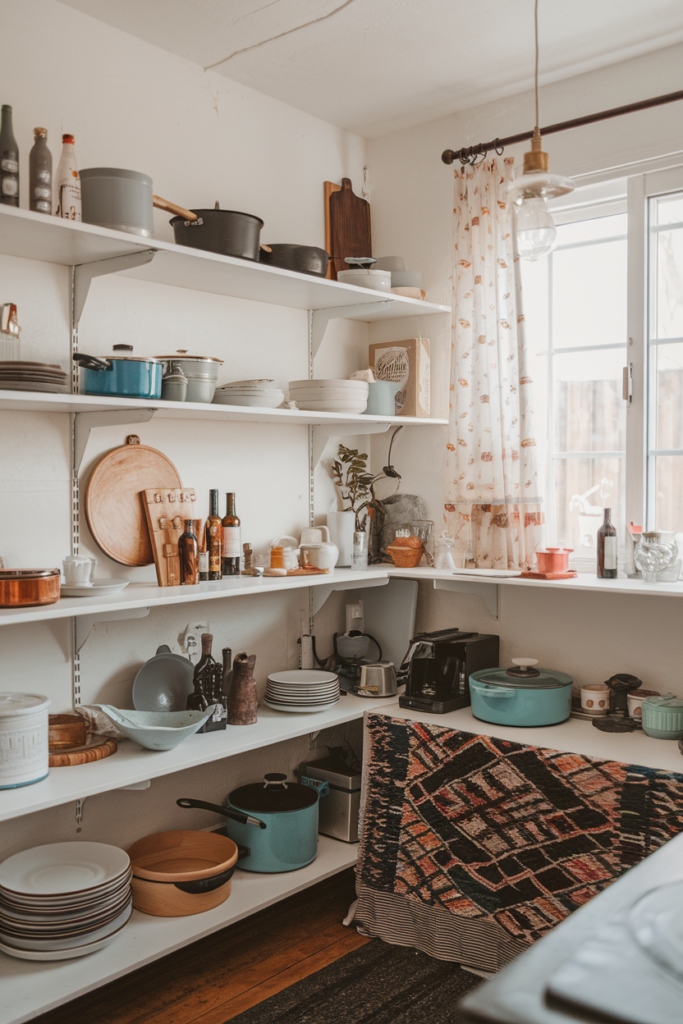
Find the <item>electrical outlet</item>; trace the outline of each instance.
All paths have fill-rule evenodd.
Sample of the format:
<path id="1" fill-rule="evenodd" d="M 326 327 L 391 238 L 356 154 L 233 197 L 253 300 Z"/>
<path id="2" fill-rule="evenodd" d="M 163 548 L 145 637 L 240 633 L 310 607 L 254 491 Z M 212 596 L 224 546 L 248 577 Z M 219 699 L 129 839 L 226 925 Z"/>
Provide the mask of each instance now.
<path id="1" fill-rule="evenodd" d="M 201 655 L 201 634 L 208 632 L 208 622 L 195 622 L 187 624 L 184 632 L 179 638 L 179 643 L 182 651 L 193 664 L 197 664 Z"/>

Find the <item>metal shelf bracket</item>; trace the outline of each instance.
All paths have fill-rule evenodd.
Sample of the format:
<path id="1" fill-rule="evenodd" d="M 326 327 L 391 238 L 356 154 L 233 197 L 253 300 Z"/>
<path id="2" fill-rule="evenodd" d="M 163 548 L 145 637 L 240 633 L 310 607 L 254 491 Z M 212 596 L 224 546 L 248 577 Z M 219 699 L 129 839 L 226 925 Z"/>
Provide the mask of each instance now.
<path id="1" fill-rule="evenodd" d="M 482 598 L 493 619 L 498 620 L 498 584 L 494 583 L 454 579 L 437 579 L 433 581 L 435 590 L 449 591 L 458 593 L 475 595 Z"/>
<path id="2" fill-rule="evenodd" d="M 314 359 L 325 336 L 329 320 L 338 319 L 358 317 L 362 318 L 363 314 L 373 314 L 388 309 L 394 300 L 389 298 L 385 300 L 354 305 L 317 309 L 312 310 L 310 331 L 311 343 L 311 354 Z"/>
<path id="3" fill-rule="evenodd" d="M 156 410 L 151 407 L 138 410 L 116 410 L 96 412 L 78 412 L 74 414 L 74 474 L 79 475 L 90 433 L 93 428 L 100 427 L 147 422 L 151 420 Z"/>
<path id="4" fill-rule="evenodd" d="M 384 586 L 388 585 L 389 581 L 389 577 L 370 579 L 365 579 L 361 577 L 357 580 L 341 581 L 337 583 L 331 583 L 327 585 L 318 586 L 310 589 L 312 614 L 314 617 L 324 605 L 332 593 L 338 591 L 353 590 Z"/>
<path id="5" fill-rule="evenodd" d="M 134 609 L 123 609 L 75 617 L 75 639 L 76 653 L 80 652 L 96 623 L 119 620 L 143 618 L 150 614 L 150 606 Z"/>
<path id="6" fill-rule="evenodd" d="M 321 459 L 326 446 L 330 438 L 351 435 L 365 435 L 387 432 L 393 424 L 387 423 L 374 423 L 370 422 L 366 424 L 350 424 L 346 426 L 340 425 L 317 425 L 312 428 L 312 441 L 311 454 L 313 470 L 317 467 Z"/>
<path id="7" fill-rule="evenodd" d="M 95 277 L 123 271 L 151 262 L 158 250 L 150 249 L 125 255 L 78 265 L 74 269 L 73 313 L 73 325 L 77 325 L 82 314 L 88 294 L 91 282 Z"/>

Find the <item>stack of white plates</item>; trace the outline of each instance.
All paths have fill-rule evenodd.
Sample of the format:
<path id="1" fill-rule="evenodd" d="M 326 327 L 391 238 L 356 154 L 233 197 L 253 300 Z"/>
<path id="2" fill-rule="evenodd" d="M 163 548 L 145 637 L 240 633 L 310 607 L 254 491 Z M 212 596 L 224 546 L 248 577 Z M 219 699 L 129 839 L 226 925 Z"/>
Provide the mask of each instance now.
<path id="1" fill-rule="evenodd" d="M 62 393 L 67 392 L 68 376 L 58 365 L 26 361 L 0 361 L 0 389 Z"/>
<path id="2" fill-rule="evenodd" d="M 213 402 L 219 404 L 267 408 L 276 408 L 281 405 L 284 399 L 284 394 L 282 390 L 274 386 L 275 381 L 266 379 L 257 379 L 232 382 L 217 388 Z"/>
<path id="3" fill-rule="evenodd" d="M 303 380 L 289 382 L 289 398 L 296 402 L 300 409 L 315 411 L 323 411 L 356 414 L 363 413 L 367 406 L 369 391 L 368 382 L 353 380 Z"/>
<path id="4" fill-rule="evenodd" d="M 94 952 L 112 942 L 127 924 L 132 913 L 131 872 L 129 854 L 115 846 L 89 842 L 62 842 L 36 847 L 12 856 L 0 864 L 0 950 L 21 959 L 44 961 L 70 959 Z"/>
<path id="5" fill-rule="evenodd" d="M 320 712 L 336 704 L 340 700 L 339 680 L 336 674 L 318 670 L 291 670 L 270 674 L 268 678 L 265 699 L 265 704 L 269 707 L 283 712 L 302 713 Z"/>

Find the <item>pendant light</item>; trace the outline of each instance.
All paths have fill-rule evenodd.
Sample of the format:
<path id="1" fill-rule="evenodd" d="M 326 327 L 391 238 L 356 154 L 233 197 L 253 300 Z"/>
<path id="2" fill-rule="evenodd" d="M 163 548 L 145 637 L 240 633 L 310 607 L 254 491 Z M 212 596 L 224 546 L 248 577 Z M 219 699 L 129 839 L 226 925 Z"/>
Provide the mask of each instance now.
<path id="1" fill-rule="evenodd" d="M 539 126 L 539 99 L 538 76 L 539 55 L 538 36 L 538 0 L 535 0 L 535 88 L 536 124 L 531 144 L 531 151 L 524 154 L 524 173 L 508 185 L 508 197 L 514 204 L 516 219 L 516 247 L 519 257 L 533 261 L 548 255 L 554 248 L 556 241 L 556 227 L 545 200 L 574 191 L 575 185 L 571 179 L 549 173 L 549 163 L 548 154 L 542 150 L 542 141 Z"/>

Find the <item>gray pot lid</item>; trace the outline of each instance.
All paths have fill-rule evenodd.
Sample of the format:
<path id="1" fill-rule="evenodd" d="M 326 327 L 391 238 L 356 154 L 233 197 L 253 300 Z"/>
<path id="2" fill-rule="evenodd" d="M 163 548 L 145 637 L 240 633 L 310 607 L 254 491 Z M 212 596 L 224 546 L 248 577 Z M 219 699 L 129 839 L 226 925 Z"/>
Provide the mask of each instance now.
<path id="1" fill-rule="evenodd" d="M 199 356 L 183 352 L 178 352 L 168 355 L 162 355 L 154 358 L 161 360 L 188 361 L 213 362 L 222 365 L 224 361 L 215 357 Z"/>
<path id="2" fill-rule="evenodd" d="M 152 178 L 144 173 L 126 169 L 106 167 L 85 168 L 79 171 L 80 179 L 113 177 L 116 178 L 123 178 L 137 181 L 152 188 Z"/>
<path id="3" fill-rule="evenodd" d="M 537 676 L 525 679 L 508 675 L 505 669 L 498 668 L 478 671 L 472 674 L 470 678 L 475 681 L 494 686 L 498 686 L 509 689 L 521 689 L 525 690 L 561 688 L 573 683 L 573 678 L 563 673 L 551 670 L 539 669 Z"/>
<path id="4" fill-rule="evenodd" d="M 232 807 L 251 813 L 272 813 L 296 811 L 314 805 L 318 800 L 318 793 L 314 788 L 294 782 L 287 781 L 287 776 L 279 773 L 269 773 L 264 776 L 264 781 L 243 786 L 230 793 L 229 802 Z"/>

